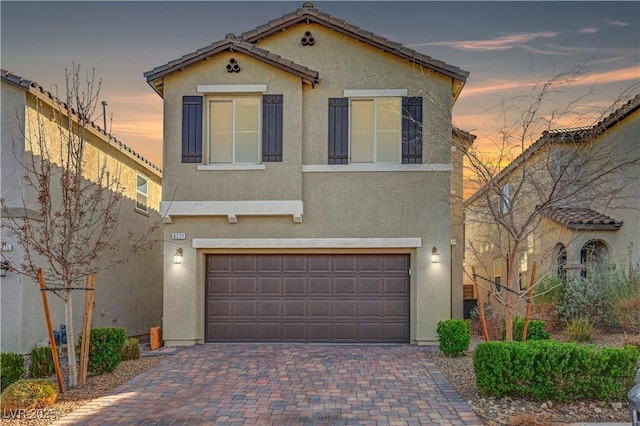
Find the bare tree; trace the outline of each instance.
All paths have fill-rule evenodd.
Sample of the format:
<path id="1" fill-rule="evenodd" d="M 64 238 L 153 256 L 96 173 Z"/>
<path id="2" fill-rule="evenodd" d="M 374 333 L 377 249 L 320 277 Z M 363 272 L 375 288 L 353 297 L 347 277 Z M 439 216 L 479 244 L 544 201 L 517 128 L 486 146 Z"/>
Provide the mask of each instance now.
<path id="1" fill-rule="evenodd" d="M 2 198 L 3 225 L 12 232 L 17 242 L 24 250 L 23 260 L 9 259 L 12 270 L 35 280 L 39 269 L 44 272 L 48 288 L 64 301 L 67 332 L 67 351 L 69 363 L 69 387 L 77 386 L 76 341 L 73 325 L 73 295 L 75 290 L 83 288 L 85 276 L 127 261 L 134 253 L 150 248 L 157 238 L 159 223 L 140 233 L 127 232 L 127 236 L 118 235 L 119 212 L 124 189 L 120 181 L 120 168 L 117 162 L 105 152 L 98 150 L 97 159 L 93 154 L 89 165 L 87 157 L 87 139 L 97 104 L 101 82 L 95 80 L 95 71 L 86 74 L 86 81 L 81 78 L 80 66 L 73 64 L 71 70 L 66 70 L 66 89 L 64 102 L 56 100 L 48 105 L 37 99 L 36 109 L 22 124 L 26 156 L 13 151 L 24 170 L 21 200 L 25 215 L 11 215 L 7 202 Z"/>
<path id="2" fill-rule="evenodd" d="M 465 202 L 467 237 L 466 255 L 469 262 L 484 265 L 491 261 L 490 257 L 499 256 L 506 264 L 506 282 L 491 283 L 491 294 L 504 308 L 507 340 L 513 340 L 512 320 L 518 306 L 526 300 L 527 292 L 521 281 L 522 264 L 527 262 L 526 255 L 534 236 L 537 241 L 548 241 L 553 237 L 549 234 L 545 235 L 541 223 L 545 218 L 567 207 L 619 208 L 631 205 L 625 190 L 633 181 L 640 163 L 640 153 L 636 147 L 613 156 L 606 130 L 617 123 L 620 117 L 611 113 L 617 110 L 637 92 L 638 86 L 633 86 L 587 124 L 582 102 L 589 92 L 569 102 L 557 103 L 556 95 L 570 87 L 591 69 L 584 64 L 556 75 L 533 88 L 530 94 L 502 104 L 496 117 L 501 126 L 496 132 L 493 151 L 484 154 L 476 147 L 468 148 L 466 166 L 473 186 L 480 189 Z M 581 126 L 565 130 L 553 130 L 566 127 L 566 117 L 575 117 Z M 509 122 L 507 115 L 518 117 Z M 528 288 L 536 286 L 534 282 L 526 284 Z"/>

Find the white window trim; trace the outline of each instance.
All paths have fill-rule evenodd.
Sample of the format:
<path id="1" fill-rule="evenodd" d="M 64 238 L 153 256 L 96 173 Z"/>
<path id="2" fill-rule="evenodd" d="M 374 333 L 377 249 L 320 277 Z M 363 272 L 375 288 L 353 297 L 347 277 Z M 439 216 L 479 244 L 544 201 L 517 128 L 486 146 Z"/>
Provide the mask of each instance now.
<path id="1" fill-rule="evenodd" d="M 377 103 L 376 98 L 381 96 L 377 96 L 375 97 L 364 97 L 361 99 L 355 97 L 358 101 L 369 100 L 373 101 L 373 122 L 374 126 L 373 137 L 373 163 L 361 162 L 352 162 L 351 153 L 353 152 L 352 147 L 352 142 L 351 123 L 353 123 L 352 112 L 352 99 L 349 99 L 349 127 L 348 142 L 349 164 L 364 164 L 393 165 L 402 164 L 402 98 L 399 99 L 400 107 L 399 122 L 398 153 L 399 162 L 377 162 L 378 145 L 377 112 Z"/>
<path id="2" fill-rule="evenodd" d="M 212 96 L 206 98 L 206 124 L 207 136 L 206 155 L 207 163 L 200 166 L 213 167 L 213 170 L 240 170 L 244 167 L 250 167 L 244 170 L 255 170 L 252 166 L 261 166 L 262 152 L 262 136 L 261 132 L 262 126 L 262 100 L 255 96 L 242 96 L 242 98 L 257 100 L 259 109 L 258 118 L 258 154 L 257 156 L 258 162 L 254 163 L 235 163 L 236 151 L 235 152 L 236 142 L 235 126 L 233 126 L 232 141 L 232 163 L 217 163 L 211 162 L 211 102 L 221 102 L 231 101 L 232 105 L 232 122 L 235 123 L 236 108 L 234 103 L 239 97 L 227 96 Z M 202 169 L 198 168 L 198 170 L 208 170 Z"/>
<path id="3" fill-rule="evenodd" d="M 408 96 L 408 89 L 393 89 L 355 90 L 345 89 L 343 92 L 343 97 L 351 98 L 356 97 L 367 97 L 371 98 L 376 97 L 404 97 Z"/>
<path id="4" fill-rule="evenodd" d="M 221 164 L 211 163 L 209 164 L 201 164 L 197 166 L 197 170 L 202 171 L 237 171 L 260 170 L 266 170 L 266 164 Z"/>
<path id="5" fill-rule="evenodd" d="M 371 163 L 351 163 L 353 164 L 335 165 L 302 165 L 302 173 L 332 173 L 355 172 L 449 172 L 453 170 L 452 164 L 389 164 L 381 163 L 377 164 Z"/>
<path id="6" fill-rule="evenodd" d="M 254 84 L 252 85 L 197 85 L 197 93 L 263 93 L 267 92 L 267 84 Z"/>

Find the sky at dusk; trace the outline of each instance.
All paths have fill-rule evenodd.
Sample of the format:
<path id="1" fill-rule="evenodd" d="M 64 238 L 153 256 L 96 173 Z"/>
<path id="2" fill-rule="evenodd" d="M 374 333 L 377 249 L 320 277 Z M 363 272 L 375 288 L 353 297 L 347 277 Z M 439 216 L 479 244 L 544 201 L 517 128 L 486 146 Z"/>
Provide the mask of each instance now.
<path id="1" fill-rule="evenodd" d="M 554 2 L 371 1 L 335 2 L 313 1 L 314 6 L 324 12 L 469 72 L 470 76 L 453 110 L 453 124 L 478 136 L 477 143 L 489 146 L 496 127 L 495 106 L 524 93 L 535 83 L 573 65 L 592 59 L 594 69 L 587 77 L 579 79 L 570 91 L 576 94 L 593 90 L 593 94 L 580 101 L 584 110 L 607 107 L 623 92 L 640 84 L 640 1 L 613 2 L 582 1 Z M 1 67 L 55 92 L 54 83 L 64 90 L 64 71 L 73 61 L 86 70 L 93 68 L 102 80 L 101 99 L 107 101 L 112 122 L 111 133 L 154 163 L 162 165 L 162 100 L 145 81 L 144 72 L 224 38 L 227 33 L 240 34 L 301 7 L 304 1 L 166 2 L 139 1 L 111 2 L 1 1 Z M 594 124 L 567 122 L 565 127 Z M 101 108 L 95 121 L 102 126 Z"/>

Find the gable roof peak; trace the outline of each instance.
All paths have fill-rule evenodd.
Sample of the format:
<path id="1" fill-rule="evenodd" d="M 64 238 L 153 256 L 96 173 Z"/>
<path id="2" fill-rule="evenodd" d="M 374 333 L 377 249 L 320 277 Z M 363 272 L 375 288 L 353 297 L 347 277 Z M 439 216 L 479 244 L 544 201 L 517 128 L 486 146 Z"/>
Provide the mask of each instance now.
<path id="1" fill-rule="evenodd" d="M 314 8 L 314 7 L 313 3 L 309 2 L 305 2 L 302 7 L 305 8 Z"/>

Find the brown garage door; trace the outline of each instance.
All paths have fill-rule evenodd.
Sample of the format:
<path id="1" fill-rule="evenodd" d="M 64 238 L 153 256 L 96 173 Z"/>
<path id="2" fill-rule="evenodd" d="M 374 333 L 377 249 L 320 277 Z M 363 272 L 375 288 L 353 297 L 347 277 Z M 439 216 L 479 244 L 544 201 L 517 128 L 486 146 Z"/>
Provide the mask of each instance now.
<path id="1" fill-rule="evenodd" d="M 205 342 L 249 342 L 266 341 L 322 342 L 409 342 L 409 255 L 207 255 L 205 333 Z"/>

